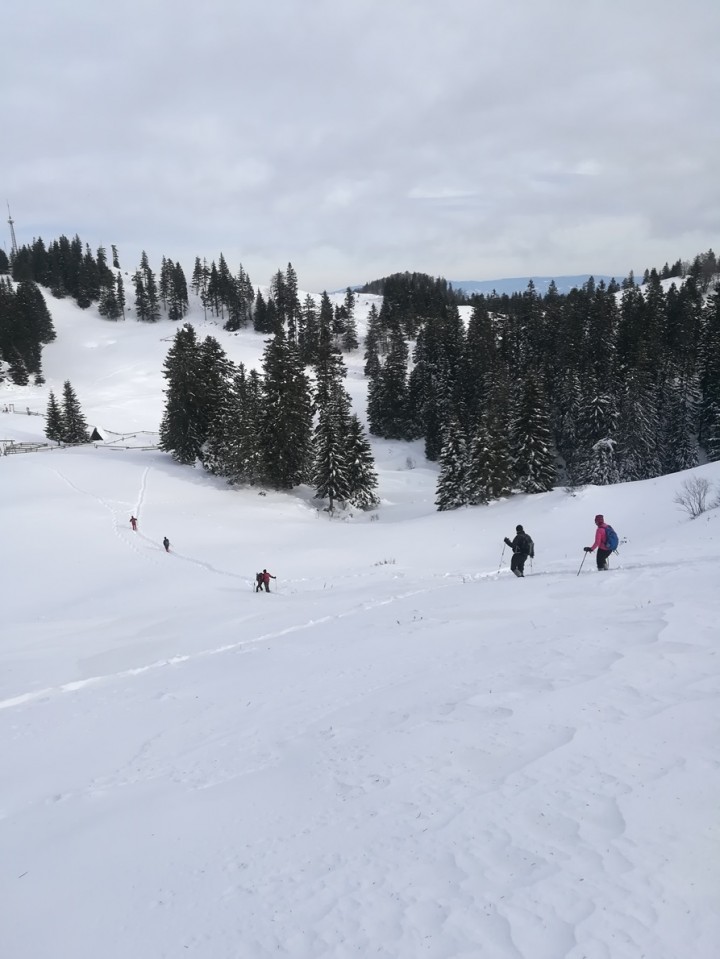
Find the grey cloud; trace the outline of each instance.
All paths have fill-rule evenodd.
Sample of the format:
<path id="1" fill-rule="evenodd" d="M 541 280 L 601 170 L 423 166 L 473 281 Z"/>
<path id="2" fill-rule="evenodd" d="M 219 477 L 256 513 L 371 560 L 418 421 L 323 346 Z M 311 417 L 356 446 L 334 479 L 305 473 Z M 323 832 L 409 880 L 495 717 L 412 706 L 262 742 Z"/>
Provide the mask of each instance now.
<path id="1" fill-rule="evenodd" d="M 714 0 L 689 0 L 680 21 L 675 4 L 639 0 L 635 3 L 554 0 L 553 5 L 462 0 L 344 0 L 211 1 L 202 8 L 163 0 L 107 5 L 36 0 L 5 13 L 0 92 L 5 148 L 0 156 L 0 184 L 11 203 L 21 239 L 78 231 L 89 243 L 117 242 L 130 266 L 142 248 L 183 260 L 224 251 L 230 262 L 242 261 L 258 283 L 291 258 L 305 287 L 330 288 L 403 268 L 478 278 L 535 273 L 624 272 L 707 249 L 717 235 L 720 189 L 714 165 L 720 143 L 716 112 L 720 83 L 715 47 L 720 13 Z"/>

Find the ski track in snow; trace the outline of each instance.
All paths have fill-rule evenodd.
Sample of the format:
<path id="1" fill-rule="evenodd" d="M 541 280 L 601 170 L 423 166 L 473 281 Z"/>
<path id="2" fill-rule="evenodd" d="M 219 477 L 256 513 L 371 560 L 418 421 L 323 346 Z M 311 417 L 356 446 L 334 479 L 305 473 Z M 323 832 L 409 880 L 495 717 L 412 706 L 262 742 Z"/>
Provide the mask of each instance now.
<path id="1" fill-rule="evenodd" d="M 320 624 L 347 618 L 409 598 L 447 587 L 445 585 L 428 587 L 405 592 L 370 603 L 363 603 L 350 610 L 314 619 L 278 630 L 233 643 L 181 655 L 114 673 L 99 675 L 17 695 L 0 701 L 0 710 L 6 709 L 37 701 L 42 701 L 59 694 L 73 692 L 102 683 L 138 676 L 148 672 L 215 656 L 245 648 L 312 628 Z M 225 575 L 232 575 L 214 569 L 207 564 L 197 563 L 210 571 Z"/>
<path id="2" fill-rule="evenodd" d="M 148 478 L 150 467 L 146 467 L 143 472 L 141 482 L 135 513 L 134 514 L 139 521 L 141 512 L 144 503 L 147 487 Z"/>
<path id="3" fill-rule="evenodd" d="M 67 485 L 76 492 L 90 498 L 96 502 L 112 516 L 114 532 L 128 545 L 136 552 L 140 552 L 132 545 L 134 540 L 139 539 L 148 544 L 151 552 L 166 553 L 163 546 L 144 534 L 140 529 L 134 532 L 126 529 L 126 521 L 120 518 L 121 510 L 116 508 L 101 497 L 89 491 L 79 487 L 57 469 L 51 470 Z M 212 573 L 250 584 L 250 580 L 238 574 L 218 568 L 209 563 L 199 560 L 176 551 L 171 545 L 170 555 L 184 562 L 198 567 Z M 140 519 L 140 507 L 144 501 L 150 467 L 146 467 L 142 475 L 136 517 Z M 127 512 L 127 508 L 123 505 L 122 513 Z"/>

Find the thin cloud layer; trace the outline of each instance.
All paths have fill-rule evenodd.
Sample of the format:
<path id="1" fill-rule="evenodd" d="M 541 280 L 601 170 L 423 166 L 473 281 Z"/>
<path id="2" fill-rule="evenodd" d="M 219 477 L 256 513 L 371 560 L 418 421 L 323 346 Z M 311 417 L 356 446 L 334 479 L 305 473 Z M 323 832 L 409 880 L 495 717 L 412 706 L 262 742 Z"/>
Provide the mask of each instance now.
<path id="1" fill-rule="evenodd" d="M 533 273 L 623 273 L 699 252 L 717 243 L 720 190 L 715 161 L 720 152 L 720 69 L 716 55 L 720 8 L 713 0 L 689 0 L 681 17 L 670 2 L 505 3 L 474 0 L 356 0 L 211 1 L 200 10 L 164 0 L 149 4 L 126 0 L 110 7 L 79 0 L 71 6 L 33 0 L 8 10 L 3 19 L 0 97 L 4 147 L 0 156 L 0 184 L 11 205 L 20 242 L 77 232 L 92 244 L 116 243 L 129 269 L 145 247 L 153 260 L 166 255 L 190 264 L 196 255 L 240 261 L 260 284 L 291 259 L 305 288 L 331 288 L 406 269 L 477 279 Z"/>

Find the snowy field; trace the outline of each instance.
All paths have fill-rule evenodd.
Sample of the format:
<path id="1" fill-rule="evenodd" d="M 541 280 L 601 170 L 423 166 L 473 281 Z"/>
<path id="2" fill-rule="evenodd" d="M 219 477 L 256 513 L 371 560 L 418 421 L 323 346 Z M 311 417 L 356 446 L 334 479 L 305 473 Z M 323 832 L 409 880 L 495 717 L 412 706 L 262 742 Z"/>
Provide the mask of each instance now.
<path id="1" fill-rule="evenodd" d="M 715 959 L 720 953 L 720 665 L 718 654 L 720 508 L 691 520 L 672 503 L 685 475 L 570 494 L 562 490 L 444 514 L 433 510 L 437 467 L 423 460 L 420 444 L 374 442 L 383 505 L 374 514 L 329 521 L 305 489 L 289 494 L 236 490 L 153 449 L 85 448 L 0 457 L 2 625 L 0 643 L 0 958 L 5 959 L 270 959 L 642 959 Z M 124 434 L 157 430 L 163 405 L 161 367 L 174 325 L 109 324 L 71 304 L 49 300 L 59 338 L 44 351 L 46 388 L 0 387 L 0 440 L 42 439 L 43 418 L 1 409 L 44 411 L 48 392 L 70 378 L 91 426 Z M 597 573 L 592 555 L 578 572 L 600 511 L 624 540 L 609 573 Z M 536 558 L 523 583 L 510 575 L 502 540 L 522 522 L 536 542 Z M 264 344 L 260 336 L 197 323 L 199 333 L 216 335 L 232 358 L 256 365 Z M 276 576 L 269 595 L 253 593 L 253 574 L 264 566 Z M 359 405 L 364 388 L 357 355 L 347 385 Z M 694 470 L 720 488 L 720 463 Z"/>

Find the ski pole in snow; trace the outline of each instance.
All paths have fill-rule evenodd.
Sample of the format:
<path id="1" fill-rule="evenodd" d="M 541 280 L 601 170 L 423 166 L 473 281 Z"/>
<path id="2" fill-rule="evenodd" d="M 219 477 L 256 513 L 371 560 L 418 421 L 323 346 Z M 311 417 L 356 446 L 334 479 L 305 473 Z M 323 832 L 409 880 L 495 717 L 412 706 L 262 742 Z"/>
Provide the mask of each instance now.
<path id="1" fill-rule="evenodd" d="M 585 560 L 587 557 L 588 553 L 584 552 L 582 561 L 581 562 L 580 567 L 577 574 L 579 576 L 581 570 Z"/>
<path id="2" fill-rule="evenodd" d="M 503 561 L 506 544 L 503 544 L 503 547 L 498 567 L 498 572 L 500 571 L 502 564 Z"/>

